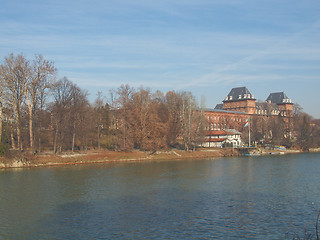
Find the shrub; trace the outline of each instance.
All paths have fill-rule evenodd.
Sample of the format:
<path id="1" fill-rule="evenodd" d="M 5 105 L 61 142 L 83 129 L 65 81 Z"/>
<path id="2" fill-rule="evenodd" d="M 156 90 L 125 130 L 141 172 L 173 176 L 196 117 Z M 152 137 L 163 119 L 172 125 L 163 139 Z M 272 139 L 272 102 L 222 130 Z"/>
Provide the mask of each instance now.
<path id="1" fill-rule="evenodd" d="M 7 144 L 0 144 L 0 156 L 4 156 L 5 155 L 9 152 L 9 148 Z"/>

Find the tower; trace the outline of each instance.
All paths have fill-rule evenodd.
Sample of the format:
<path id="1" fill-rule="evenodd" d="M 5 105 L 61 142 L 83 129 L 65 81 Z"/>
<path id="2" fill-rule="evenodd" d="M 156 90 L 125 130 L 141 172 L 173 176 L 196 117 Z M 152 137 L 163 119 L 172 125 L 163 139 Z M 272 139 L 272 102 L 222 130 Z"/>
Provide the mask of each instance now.
<path id="1" fill-rule="evenodd" d="M 255 113 L 256 105 L 256 99 L 255 99 L 253 94 L 251 94 L 249 90 L 245 87 L 239 87 L 237 88 L 232 88 L 232 89 L 223 102 L 223 110 L 236 111 L 245 112 L 249 114 L 253 114 Z"/>
<path id="2" fill-rule="evenodd" d="M 292 100 L 288 98 L 286 94 L 283 92 L 277 92 L 275 93 L 270 93 L 269 97 L 267 98 L 266 102 L 270 103 L 274 103 L 278 105 L 280 110 L 280 115 L 286 117 L 293 117 L 293 104 Z"/>

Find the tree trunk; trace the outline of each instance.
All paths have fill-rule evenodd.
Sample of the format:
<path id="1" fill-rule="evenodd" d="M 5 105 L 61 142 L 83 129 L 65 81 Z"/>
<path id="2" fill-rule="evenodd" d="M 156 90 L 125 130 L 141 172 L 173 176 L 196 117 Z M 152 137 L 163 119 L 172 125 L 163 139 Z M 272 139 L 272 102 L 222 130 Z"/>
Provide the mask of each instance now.
<path id="1" fill-rule="evenodd" d="M 0 102 L 0 144 L 2 141 L 2 120 L 3 122 L 2 115 L 3 115 L 2 108 L 3 110 L 2 102 Z"/>
<path id="2" fill-rule="evenodd" d="M 98 142 L 98 147 L 99 151 L 101 147 L 100 144 L 100 127 L 98 124 L 98 132 L 97 136 L 98 140 L 97 138 Z"/>
<path id="3" fill-rule="evenodd" d="M 15 109 L 15 117 L 16 125 L 17 137 L 17 141 L 18 149 L 21 150 L 22 150 L 21 137 L 20 121 L 20 109 L 18 104 L 16 104 Z"/>
<path id="4" fill-rule="evenodd" d="M 39 152 L 43 151 L 41 149 L 41 138 L 39 135 L 38 142 L 38 152 Z"/>
<path id="5" fill-rule="evenodd" d="M 32 109 L 29 108 L 29 131 L 30 143 L 30 147 L 33 151 L 34 149 L 34 143 L 33 139 L 34 141 L 33 132 L 33 113 Z"/>
<path id="6" fill-rule="evenodd" d="M 54 140 L 54 152 L 56 155 L 57 149 L 57 145 L 58 131 L 58 125 L 56 125 L 56 128 Z"/>
<path id="7" fill-rule="evenodd" d="M 42 129 L 41 119 L 39 122 L 39 126 L 38 130 L 39 128 L 38 133 L 38 140 L 35 140 L 35 142 L 38 141 L 38 146 L 36 147 L 39 152 L 41 152 L 41 133 L 42 135 L 41 127 Z"/>
<path id="8" fill-rule="evenodd" d="M 16 147 L 14 138 L 13 129 L 13 125 L 11 128 L 11 141 L 12 149 L 16 149 Z"/>
<path id="9" fill-rule="evenodd" d="M 72 142 L 72 152 L 74 152 L 75 143 L 75 139 L 76 135 L 77 134 L 73 133 Z"/>
<path id="10" fill-rule="evenodd" d="M 72 142 L 72 152 L 74 152 L 75 145 L 75 141 L 76 133 L 75 134 L 76 125 L 74 121 L 73 127 Z"/>
<path id="11" fill-rule="evenodd" d="M 192 115 L 191 103 L 191 99 L 189 99 L 189 104 L 188 119 L 188 136 L 187 140 L 188 138 L 188 143 L 187 143 L 189 147 L 191 144 L 191 133 L 192 123 L 191 119 Z"/>
<path id="12" fill-rule="evenodd" d="M 17 139 L 18 149 L 21 150 L 22 150 L 21 137 L 21 133 L 19 123 L 17 126 Z"/>

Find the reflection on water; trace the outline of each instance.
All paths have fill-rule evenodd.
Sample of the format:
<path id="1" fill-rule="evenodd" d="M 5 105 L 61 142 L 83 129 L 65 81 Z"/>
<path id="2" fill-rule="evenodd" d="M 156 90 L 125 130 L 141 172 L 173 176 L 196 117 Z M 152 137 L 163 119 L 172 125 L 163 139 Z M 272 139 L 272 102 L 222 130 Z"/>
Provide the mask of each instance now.
<path id="1" fill-rule="evenodd" d="M 302 236 L 305 230 L 313 232 L 317 213 L 320 208 L 320 154 L 303 154 L 290 156 L 247 158 L 231 158 L 189 161 L 161 161 L 141 163 L 129 163 L 33 169 L 25 169 L 21 171 L 5 170 L 0 172 L 0 239 L 164 239 L 282 239 L 295 233 Z"/>

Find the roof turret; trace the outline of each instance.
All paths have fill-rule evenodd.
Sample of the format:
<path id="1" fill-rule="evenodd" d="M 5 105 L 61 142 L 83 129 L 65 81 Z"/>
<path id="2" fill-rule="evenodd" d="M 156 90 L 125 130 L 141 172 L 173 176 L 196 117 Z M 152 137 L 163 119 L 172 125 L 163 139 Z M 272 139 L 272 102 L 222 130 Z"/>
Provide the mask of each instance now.
<path id="1" fill-rule="evenodd" d="M 270 93 L 269 97 L 267 98 L 266 102 L 270 103 L 281 104 L 288 103 L 292 103 L 292 100 L 288 98 L 286 94 L 283 92 L 277 92 L 275 93 Z"/>
<path id="2" fill-rule="evenodd" d="M 223 102 L 234 101 L 245 100 L 252 99 L 250 100 L 255 100 L 254 95 L 250 93 L 250 91 L 245 87 L 239 87 L 237 88 L 232 88 L 232 89 Z"/>

